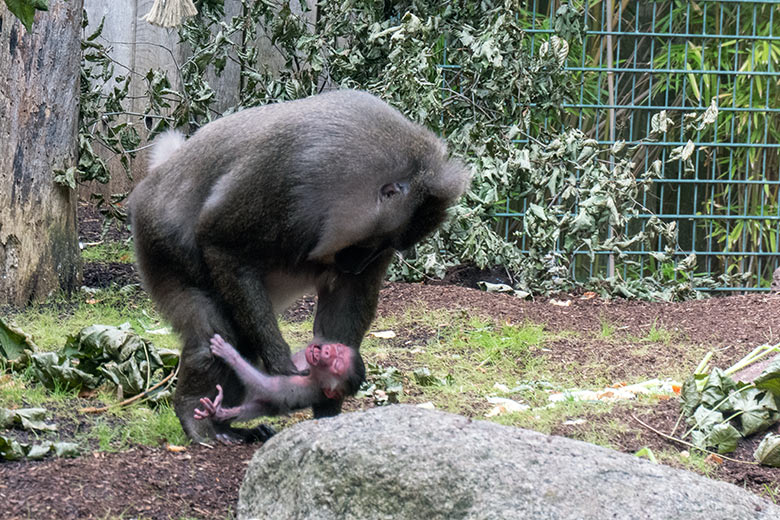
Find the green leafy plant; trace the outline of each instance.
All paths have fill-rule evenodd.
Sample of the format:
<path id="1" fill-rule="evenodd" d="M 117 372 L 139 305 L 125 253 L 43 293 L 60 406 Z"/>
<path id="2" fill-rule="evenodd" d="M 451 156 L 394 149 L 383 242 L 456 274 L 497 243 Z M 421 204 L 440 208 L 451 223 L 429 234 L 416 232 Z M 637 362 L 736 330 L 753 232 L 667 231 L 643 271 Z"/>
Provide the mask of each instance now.
<path id="1" fill-rule="evenodd" d="M 692 376 L 687 379 L 683 386 L 681 396 L 683 413 L 691 427 L 687 434 L 695 446 L 703 449 L 714 447 L 721 453 L 728 453 L 735 450 L 740 439 L 766 430 L 780 419 L 778 404 L 780 397 L 780 356 L 776 357 L 761 373 L 758 377 L 749 382 L 735 381 L 730 377 L 743 368 L 769 355 L 780 353 L 780 345 L 762 345 L 754 350 L 739 362 L 725 371 L 715 368 L 710 373 L 706 372 L 708 357 L 704 359 Z M 774 460 L 775 446 L 768 441 L 762 452 L 762 458 Z"/>
<path id="2" fill-rule="evenodd" d="M 82 57 L 80 90 L 79 161 L 77 166 L 64 170 L 54 170 L 54 181 L 75 190 L 77 184 L 92 181 L 107 183 L 111 176 L 111 170 L 101 154 L 116 158 L 127 176 L 131 177 L 130 162 L 141 141 L 138 130 L 124 107 L 129 91 L 132 71 L 117 75 L 115 64 L 101 38 L 105 20 L 103 20 L 96 29 L 82 40 Z M 93 194 L 101 212 L 110 217 L 122 219 L 126 216 L 121 204 L 127 194 L 115 194 L 107 198 L 98 194 Z M 85 14 L 82 24 L 83 29 L 87 27 L 88 21 Z"/>
<path id="3" fill-rule="evenodd" d="M 646 216 L 651 211 L 639 202 L 662 171 L 659 161 L 640 173 L 632 160 L 637 148 L 620 142 L 606 148 L 577 130 L 556 131 L 548 122 L 566 120 L 561 106 L 570 98 L 579 76 L 565 70 L 571 47 L 582 48 L 582 3 L 563 6 L 545 23 L 556 35 L 529 37 L 521 26 L 531 15 L 518 0 L 490 0 L 458 6 L 414 0 L 398 3 L 321 0 L 315 18 L 304 2 L 243 0 L 243 12 L 226 20 L 219 2 L 202 2 L 199 13 L 180 29 L 181 40 L 191 48 L 192 54 L 173 71 L 181 80 L 181 89 L 174 90 L 166 73 L 151 70 L 144 76 L 148 87 L 148 108 L 135 116 L 151 122 L 150 137 L 170 126 L 192 130 L 221 115 L 215 108 L 218 96 L 207 80 L 207 73 L 221 74 L 229 64 L 240 71 L 238 101 L 226 113 L 246 107 L 304 97 L 329 88 L 360 88 L 378 95 L 416 121 L 437 131 L 447 140 L 454 155 L 464 158 L 475 172 L 472 188 L 452 211 L 452 220 L 390 268 L 391 277 L 412 280 L 443 275 L 448 267 L 466 262 L 482 268 L 503 265 L 522 293 L 540 293 L 586 287 L 611 295 L 672 299 L 699 296 L 695 288 L 706 287 L 708 280 L 694 274 L 695 259 L 678 259 L 676 225 Z M 127 75 L 122 77 L 110 96 L 95 86 L 86 87 L 82 130 L 86 144 L 98 139 L 126 159 L 138 143 L 132 125 L 99 117 L 103 111 L 113 118 L 127 93 Z M 112 67 L 93 34 L 86 44 L 87 76 L 97 83 L 108 81 Z M 671 281 L 661 267 L 649 274 L 633 275 L 634 263 L 624 253 L 643 246 L 654 252 L 659 242 L 662 250 L 653 257 L 659 266 L 672 266 Z M 621 265 L 623 274 L 583 279 L 576 259 L 586 254 L 591 267 L 609 258 Z M 698 132 L 712 120 L 710 110 L 693 121 L 686 117 L 678 123 L 685 131 Z M 84 170 L 100 175 L 108 170 L 86 146 Z M 673 123 L 663 112 L 653 118 L 651 139 Z M 672 151 L 669 159 L 691 164 L 692 147 Z M 521 221 L 513 217 L 520 210 L 526 215 Z"/>
<path id="4" fill-rule="evenodd" d="M 366 379 L 356 396 L 358 398 L 364 398 L 368 397 L 372 399 L 376 405 L 380 406 L 399 402 L 399 398 L 403 392 L 403 387 L 402 376 L 399 370 L 395 367 L 383 367 L 379 365 L 371 363 L 367 363 Z"/>
<path id="5" fill-rule="evenodd" d="M 30 31 L 34 20 L 35 11 L 48 11 L 48 0 L 4 0 L 5 4 L 10 12 L 12 13 L 21 21 L 28 31 Z"/>
<path id="6" fill-rule="evenodd" d="M 69 337 L 64 347 L 58 352 L 37 352 L 28 347 L 19 357 L 18 370 L 30 365 L 36 380 L 48 388 L 64 391 L 83 388 L 96 388 L 107 381 L 122 389 L 123 394 L 130 396 L 151 392 L 160 387 L 159 380 L 167 381 L 179 363 L 179 352 L 156 348 L 133 333 L 128 324 L 118 327 L 95 325 L 82 329 L 78 334 Z"/>

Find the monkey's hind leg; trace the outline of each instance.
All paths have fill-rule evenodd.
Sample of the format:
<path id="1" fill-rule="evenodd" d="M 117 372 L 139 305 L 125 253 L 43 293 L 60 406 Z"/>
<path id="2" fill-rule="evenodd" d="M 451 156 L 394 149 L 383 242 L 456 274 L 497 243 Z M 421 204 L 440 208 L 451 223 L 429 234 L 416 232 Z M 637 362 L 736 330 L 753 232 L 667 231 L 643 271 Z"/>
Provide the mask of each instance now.
<path id="1" fill-rule="evenodd" d="M 226 404 L 240 403 L 244 395 L 243 387 L 233 372 L 222 362 L 216 358 L 204 359 L 196 359 L 201 353 L 201 349 L 188 348 L 186 342 L 183 348 L 180 366 L 179 380 L 173 401 L 175 411 L 186 434 L 195 442 L 209 443 L 215 440 L 225 444 L 264 442 L 274 435 L 275 431 L 270 426 L 262 424 L 254 428 L 234 428 L 227 422 L 218 422 L 210 418 L 195 419 L 194 410 L 201 407 L 200 398 L 207 397 L 213 399 L 216 393 L 216 385 L 220 384 L 224 389 L 224 400 Z M 190 341 L 197 341 L 196 337 Z"/>
<path id="2" fill-rule="evenodd" d="M 196 420 L 193 411 L 200 406 L 200 399 L 204 397 L 215 398 L 217 384 L 223 386 L 225 405 L 230 406 L 241 401 L 243 389 L 232 371 L 221 361 L 212 356 L 209 347 L 209 339 L 216 333 L 234 339 L 233 327 L 216 301 L 205 291 L 187 286 L 176 277 L 176 273 L 169 272 L 166 277 L 157 277 L 160 283 L 150 285 L 160 310 L 169 320 L 182 339 L 181 355 L 177 385 L 173 400 L 174 409 L 186 434 L 195 442 L 209 442 L 215 439 L 218 432 L 211 418 Z"/>
<path id="3" fill-rule="evenodd" d="M 147 277 L 147 285 L 163 315 L 169 320 L 182 339 L 181 355 L 177 385 L 173 400 L 174 409 L 187 436 L 195 442 L 231 441 L 229 443 L 263 441 L 273 435 L 273 430 L 265 426 L 254 429 L 235 429 L 224 423 L 214 421 L 210 418 L 195 419 L 194 411 L 201 406 L 200 399 L 204 397 L 215 398 L 217 384 L 222 386 L 224 393 L 224 407 L 239 406 L 245 394 L 243 386 L 231 368 L 220 359 L 212 355 L 209 346 L 210 339 L 217 333 L 238 345 L 234 327 L 227 315 L 221 302 L 206 291 L 186 284 L 176 272 L 157 269 L 152 277 Z"/>

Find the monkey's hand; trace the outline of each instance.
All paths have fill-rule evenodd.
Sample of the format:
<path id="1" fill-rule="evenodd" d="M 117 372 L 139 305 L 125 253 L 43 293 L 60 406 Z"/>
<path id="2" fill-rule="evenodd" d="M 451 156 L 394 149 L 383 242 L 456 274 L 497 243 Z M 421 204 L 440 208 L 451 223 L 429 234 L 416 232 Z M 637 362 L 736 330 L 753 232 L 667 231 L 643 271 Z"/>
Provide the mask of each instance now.
<path id="1" fill-rule="evenodd" d="M 195 408 L 194 413 L 194 418 L 197 420 L 207 419 L 212 417 L 217 418 L 221 409 L 221 405 L 223 398 L 223 391 L 221 385 L 216 385 L 217 395 L 213 401 L 206 397 L 199 399 L 204 408 L 203 410 Z"/>
<path id="2" fill-rule="evenodd" d="M 219 334 L 215 334 L 210 340 L 210 351 L 216 356 L 222 359 L 231 366 L 236 366 L 239 362 L 241 357 L 240 355 L 231 344 L 227 343 Z"/>
<path id="3" fill-rule="evenodd" d="M 230 344 L 223 339 L 219 334 L 215 334 L 210 340 L 210 349 L 213 355 L 221 359 L 240 374 L 243 366 L 247 370 L 250 365 L 244 360 L 239 352 Z M 266 370 L 270 373 L 278 375 L 290 376 L 294 375 L 305 376 L 309 375 L 308 367 L 298 368 L 291 358 L 287 358 L 287 362 L 280 371 L 273 365 L 267 365 Z"/>

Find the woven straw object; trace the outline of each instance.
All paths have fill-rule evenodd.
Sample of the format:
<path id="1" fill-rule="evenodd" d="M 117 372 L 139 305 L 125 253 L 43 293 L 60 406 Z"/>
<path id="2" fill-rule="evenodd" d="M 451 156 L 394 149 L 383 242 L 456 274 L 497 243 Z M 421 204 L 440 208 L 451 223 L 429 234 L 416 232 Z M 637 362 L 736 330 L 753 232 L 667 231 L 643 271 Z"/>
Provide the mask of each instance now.
<path id="1" fill-rule="evenodd" d="M 175 27 L 181 24 L 184 18 L 193 16 L 197 14 L 197 9 L 191 0 L 155 0 L 150 12 L 141 18 L 152 24 L 167 28 Z"/>

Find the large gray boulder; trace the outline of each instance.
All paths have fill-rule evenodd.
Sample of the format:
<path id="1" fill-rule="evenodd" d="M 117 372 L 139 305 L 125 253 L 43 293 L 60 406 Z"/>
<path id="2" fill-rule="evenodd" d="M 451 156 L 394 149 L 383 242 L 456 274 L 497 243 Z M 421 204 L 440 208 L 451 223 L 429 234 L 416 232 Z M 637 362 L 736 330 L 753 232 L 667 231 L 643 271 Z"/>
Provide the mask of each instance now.
<path id="1" fill-rule="evenodd" d="M 239 519 L 395 519 L 622 519 L 738 520 L 757 519 L 780 519 L 780 509 L 740 488 L 586 443 L 444 413 L 399 405 L 300 423 L 270 439 L 253 457 L 240 492 L 238 511 Z"/>

